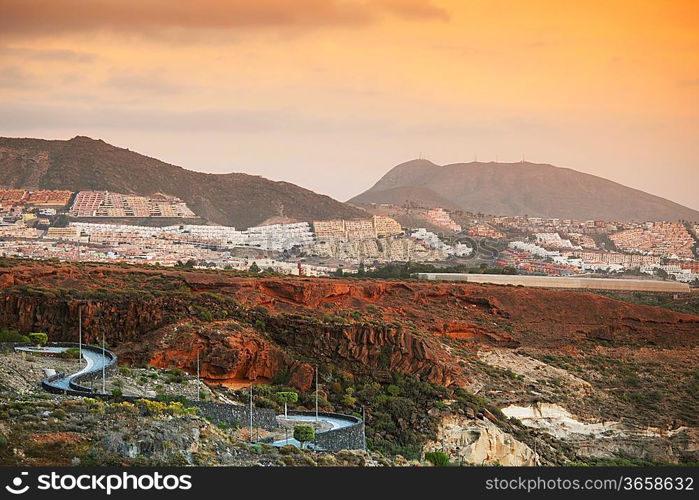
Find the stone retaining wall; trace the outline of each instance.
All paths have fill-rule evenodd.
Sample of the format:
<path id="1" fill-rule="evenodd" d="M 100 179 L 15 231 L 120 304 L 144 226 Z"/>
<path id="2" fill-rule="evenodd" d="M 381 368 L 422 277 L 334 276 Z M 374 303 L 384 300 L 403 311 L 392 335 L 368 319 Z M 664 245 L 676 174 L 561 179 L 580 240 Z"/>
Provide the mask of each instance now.
<path id="1" fill-rule="evenodd" d="M 342 414 L 326 412 L 319 412 L 318 415 L 345 420 L 352 422 L 349 426 L 317 433 L 314 444 L 320 448 L 327 451 L 339 451 L 344 449 L 351 450 L 366 450 L 365 428 L 364 421 L 360 418 L 354 416 Z M 289 415 L 294 415 L 315 416 L 315 412 L 309 411 L 289 411 Z"/>
<path id="2" fill-rule="evenodd" d="M 195 407 L 199 408 L 199 414 L 204 417 L 216 423 L 224 423 L 232 427 L 245 427 L 249 426 L 250 420 L 250 407 L 247 405 L 233 405 L 229 404 L 204 401 L 193 401 L 187 400 L 184 406 Z M 253 406 L 252 418 L 253 420 L 253 427 L 269 430 L 275 430 L 278 426 L 275 410 L 267 408 L 260 408 Z"/>

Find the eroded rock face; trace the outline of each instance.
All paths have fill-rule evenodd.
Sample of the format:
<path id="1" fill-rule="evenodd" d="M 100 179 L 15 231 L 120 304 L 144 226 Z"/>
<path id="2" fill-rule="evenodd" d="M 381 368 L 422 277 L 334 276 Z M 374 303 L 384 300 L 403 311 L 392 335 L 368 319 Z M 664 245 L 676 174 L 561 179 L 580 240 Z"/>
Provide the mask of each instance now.
<path id="1" fill-rule="evenodd" d="M 291 384 L 303 391 L 310 389 L 313 379 L 313 367 L 307 363 L 298 362 L 254 330 L 231 320 L 194 326 L 189 323 L 182 323 L 164 328 L 148 334 L 139 342 L 125 343 L 119 350 L 123 360 L 139 364 L 147 364 L 162 368 L 177 368 L 195 374 L 197 367 L 197 354 L 199 357 L 199 372 L 202 377 L 214 383 L 233 383 L 249 381 L 269 381 L 281 373 L 289 373 Z"/>
<path id="2" fill-rule="evenodd" d="M 546 403 L 538 403 L 530 406 L 518 406 L 514 405 L 501 409 L 506 416 L 516 418 L 526 426 L 543 431 L 557 438 L 572 444 L 581 456 L 610 458 L 622 454 L 659 462 L 696 461 L 699 457 L 699 430 L 695 427 L 681 427 L 674 429 L 662 429 L 650 427 L 635 427 L 628 424 L 607 421 L 587 422 L 577 418 L 561 405 Z"/>
<path id="3" fill-rule="evenodd" d="M 273 319 L 267 327 L 272 333 L 264 335 L 233 320 L 228 320 L 196 325 L 186 322 L 162 328 L 147 334 L 139 342 L 126 342 L 117 349 L 124 360 L 138 364 L 149 364 L 163 368 L 179 368 L 194 374 L 196 370 L 197 351 L 200 358 L 200 374 L 209 381 L 225 383 L 255 380 L 269 381 L 279 374 L 287 374 L 291 385 L 305 391 L 311 388 L 314 378 L 314 367 L 297 359 L 310 357 L 349 369 L 356 374 L 371 374 L 377 378 L 385 377 L 389 381 L 393 372 L 411 373 L 445 386 L 465 382 L 456 361 L 435 342 L 417 337 L 409 333 L 376 327 L 376 330 L 359 325 L 340 325 L 332 326 L 286 318 L 277 325 Z"/>
<path id="4" fill-rule="evenodd" d="M 450 342 L 473 342 L 501 348 L 524 346 L 540 349 L 574 349 L 599 345 L 694 349 L 699 339 L 699 317 L 658 308 L 630 304 L 589 293 L 471 284 L 375 281 L 301 278 L 243 278 L 221 273 L 92 265 L 44 264 L 31 262 L 0 269 L 0 323 L 24 331 L 47 331 L 51 340 L 77 340 L 79 307 L 82 303 L 84 341 L 95 342 L 102 336 L 126 358 L 193 371 L 198 344 L 203 370 L 211 380 L 268 378 L 286 370 L 297 387 L 309 387 L 313 371 L 300 359 L 334 363 L 358 375 L 368 374 L 388 380 L 393 372 L 411 373 L 441 385 L 473 386 L 477 381 L 465 377 L 457 359 L 450 351 Z M 177 330 L 185 321 L 202 330 L 196 335 L 183 335 Z M 265 308 L 261 327 L 253 311 Z M 231 330 L 223 323 L 229 320 L 240 324 Z M 218 321 L 203 321 L 202 310 Z M 500 363 L 503 367 L 512 360 L 508 358 Z"/>
<path id="5" fill-rule="evenodd" d="M 591 293 L 474 284 L 343 280 L 298 277 L 280 278 L 243 278 L 217 273 L 94 266 L 86 270 L 67 264 L 48 266 L 37 263 L 24 263 L 20 266 L 0 269 L 0 319 L 23 330 L 42 328 L 56 337 L 66 338 L 77 326 L 77 306 L 83 300 L 87 335 L 94 334 L 89 324 L 101 321 L 110 336 L 118 341 L 127 340 L 197 312 L 190 306 L 205 293 L 214 293 L 248 307 L 264 306 L 273 314 L 284 313 L 299 314 L 316 318 L 342 311 L 355 311 L 385 323 L 397 320 L 407 320 L 426 333 L 497 343 L 501 342 L 553 347 L 580 341 L 609 344 L 626 343 L 664 347 L 696 346 L 699 336 L 699 316 L 677 313 L 666 309 L 626 303 Z M 132 296 L 115 294 L 130 289 Z"/>
<path id="6" fill-rule="evenodd" d="M 361 375 L 371 375 L 378 379 L 390 380 L 394 372 L 414 374 L 425 380 L 446 386 L 466 384 L 467 380 L 459 366 L 456 358 L 451 355 L 434 339 L 394 326 L 359 323 L 330 325 L 298 318 L 281 317 L 272 321 L 268 328 L 271 338 L 281 346 L 301 356 L 311 356 L 315 359 L 338 364 L 352 368 L 353 373 Z"/>
<path id="7" fill-rule="evenodd" d="M 444 416 L 439 425 L 436 439 L 425 444 L 424 451 L 442 451 L 448 455 L 452 462 L 478 465 L 485 464 L 498 464 L 508 466 L 527 466 L 538 465 L 539 459 L 531 448 L 503 431 L 494 424 L 488 420 L 469 419 L 463 415 L 452 415 Z"/>

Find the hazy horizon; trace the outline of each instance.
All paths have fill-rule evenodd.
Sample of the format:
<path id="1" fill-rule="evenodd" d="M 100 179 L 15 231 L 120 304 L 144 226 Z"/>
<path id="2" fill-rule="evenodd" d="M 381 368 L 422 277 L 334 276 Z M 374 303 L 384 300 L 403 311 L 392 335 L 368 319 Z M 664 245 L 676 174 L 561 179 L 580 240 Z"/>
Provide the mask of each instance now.
<path id="1" fill-rule="evenodd" d="M 485 161 L 546 163 L 602 177 L 699 210 L 699 4 L 691 1 L 666 2 L 616 0 L 599 4 L 564 5 L 550 0 L 514 4 L 505 1 L 389 0 L 360 1 L 306 0 L 260 0 L 256 2 L 205 0 L 194 5 L 184 1 L 98 1 L 0 0 L 0 136 L 64 139 L 85 135 L 193 170 L 212 173 L 243 172 L 294 183 L 344 201 L 368 189 L 393 166 L 421 156 L 437 164 Z"/>

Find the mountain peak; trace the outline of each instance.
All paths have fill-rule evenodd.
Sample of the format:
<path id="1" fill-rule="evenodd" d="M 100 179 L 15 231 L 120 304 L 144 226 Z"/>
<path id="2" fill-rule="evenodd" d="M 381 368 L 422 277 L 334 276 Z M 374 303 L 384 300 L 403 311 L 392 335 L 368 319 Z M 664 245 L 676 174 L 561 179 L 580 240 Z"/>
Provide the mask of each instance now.
<path id="1" fill-rule="evenodd" d="M 370 203 L 388 203 L 400 205 L 410 202 L 428 206 L 440 206 L 496 215 L 524 215 L 565 218 L 580 220 L 675 220 L 682 219 L 699 221 L 699 212 L 662 198 L 592 175 L 552 165 L 527 162 L 482 162 L 456 163 L 440 166 L 426 160 L 410 160 L 391 169 L 373 187 L 348 201 L 355 204 Z"/>
<path id="2" fill-rule="evenodd" d="M 256 225 L 278 214 L 279 207 L 283 207 L 285 216 L 291 219 L 306 221 L 317 219 L 367 217 L 367 212 L 290 183 L 279 183 L 261 177 L 241 173 L 219 174 L 207 174 L 188 170 L 85 136 L 77 136 L 69 140 L 12 139 L 0 138 L 3 153 L 0 157 L 0 185 L 18 188 L 27 188 L 81 190 L 105 190 L 146 196 L 158 192 L 181 198 L 197 215 L 214 223 L 244 228 Z"/>

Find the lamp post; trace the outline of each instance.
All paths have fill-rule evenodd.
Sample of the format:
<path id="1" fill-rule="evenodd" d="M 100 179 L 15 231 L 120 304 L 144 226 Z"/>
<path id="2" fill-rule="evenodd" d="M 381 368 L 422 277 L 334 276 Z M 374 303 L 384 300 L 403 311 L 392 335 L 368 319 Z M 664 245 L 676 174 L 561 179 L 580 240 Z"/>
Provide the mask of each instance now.
<path id="1" fill-rule="evenodd" d="M 319 399 L 318 388 L 318 367 L 316 364 L 315 369 L 315 416 L 316 426 L 318 423 L 319 415 L 318 417 L 319 409 L 319 402 L 318 397 Z"/>
<path id="2" fill-rule="evenodd" d="M 250 386 L 249 397 L 250 395 L 249 402 L 249 426 L 250 442 L 252 442 L 253 438 L 253 387 L 252 382 L 251 380 Z"/>
<path id="3" fill-rule="evenodd" d="M 102 359 L 103 357 L 102 364 L 102 393 L 106 395 L 106 364 L 104 360 L 105 360 L 105 333 L 103 328 L 102 333 Z"/>
<path id="4" fill-rule="evenodd" d="M 79 306 L 79 365 L 82 366 L 82 303 L 80 303 Z"/>
<path id="5" fill-rule="evenodd" d="M 200 381 L 200 359 L 199 350 L 197 350 L 196 370 L 197 376 L 197 401 L 199 401 L 201 396 Z"/>

